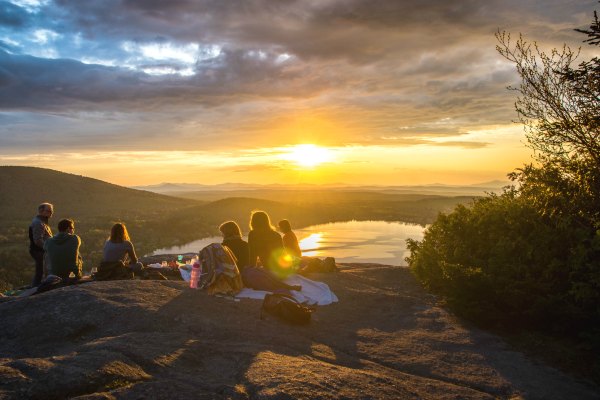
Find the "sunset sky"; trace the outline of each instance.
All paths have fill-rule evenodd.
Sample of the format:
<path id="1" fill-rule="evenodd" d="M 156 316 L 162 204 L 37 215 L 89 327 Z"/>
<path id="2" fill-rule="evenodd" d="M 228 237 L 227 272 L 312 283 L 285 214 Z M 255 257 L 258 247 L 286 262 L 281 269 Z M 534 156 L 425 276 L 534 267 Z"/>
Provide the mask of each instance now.
<path id="1" fill-rule="evenodd" d="M 531 159 L 531 151 L 525 147 L 522 127 L 513 122 L 515 93 L 504 88 L 519 81 L 514 68 L 497 54 L 494 33 L 499 29 L 537 41 L 546 49 L 566 43 L 577 49 L 585 37 L 572 29 L 589 27 L 597 0 L 301 0 L 244 1 L 222 0 L 85 0 L 0 0 L 0 165 L 24 165 L 45 167 L 92 177 L 123 185 L 143 185 L 163 182 L 216 183 L 338 183 L 392 185 L 437 183 L 465 184 L 504 179 L 507 173 Z"/>

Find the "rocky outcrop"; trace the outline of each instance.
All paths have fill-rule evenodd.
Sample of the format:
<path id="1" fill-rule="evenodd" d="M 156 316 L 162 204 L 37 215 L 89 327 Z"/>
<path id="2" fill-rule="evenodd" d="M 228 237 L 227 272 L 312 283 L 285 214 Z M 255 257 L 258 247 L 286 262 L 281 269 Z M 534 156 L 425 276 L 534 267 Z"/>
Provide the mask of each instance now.
<path id="1" fill-rule="evenodd" d="M 326 281 L 339 298 L 340 303 L 318 308 L 310 325 L 303 327 L 289 326 L 271 318 L 260 319 L 260 301 L 209 296 L 176 281 L 116 281 L 87 283 L 0 303 L 0 398 L 33 399 L 70 398 L 93 399 L 176 399 L 205 398 L 310 399 L 369 398 L 378 399 L 425 398 L 463 398 L 592 399 L 600 396 L 598 388 L 572 379 L 553 369 L 534 363 L 511 349 L 498 337 L 466 326 L 438 305 L 435 298 L 422 291 L 405 268 L 359 264 L 346 266 L 339 273 L 314 275 L 314 279 Z"/>

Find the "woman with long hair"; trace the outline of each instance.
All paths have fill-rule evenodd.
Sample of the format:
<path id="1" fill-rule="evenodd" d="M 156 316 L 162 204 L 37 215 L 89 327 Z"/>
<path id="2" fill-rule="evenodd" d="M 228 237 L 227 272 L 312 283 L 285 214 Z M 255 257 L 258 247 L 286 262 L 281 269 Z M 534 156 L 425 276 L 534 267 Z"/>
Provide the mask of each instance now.
<path id="1" fill-rule="evenodd" d="M 251 213 L 250 224 L 251 230 L 248 235 L 249 261 L 249 266 L 242 271 L 242 278 L 246 286 L 259 290 L 301 290 L 301 286 L 287 284 L 279 279 L 294 271 L 285 269 L 291 266 L 286 264 L 284 248 L 281 236 L 275 230 L 271 225 L 269 215 L 263 211 L 254 211 Z"/>
<path id="2" fill-rule="evenodd" d="M 257 259 L 264 268 L 273 269 L 277 268 L 277 259 L 283 252 L 284 248 L 282 238 L 271 225 L 269 215 L 263 211 L 254 211 L 251 213 L 250 226 L 251 230 L 248 235 L 249 253 L 249 261 L 250 265 L 257 265 Z"/>
<path id="3" fill-rule="evenodd" d="M 143 267 L 143 263 L 139 262 L 135 252 L 134 246 L 130 239 L 126 226 L 122 223 L 116 223 L 112 226 L 109 238 L 105 243 L 103 251 L 103 262 L 115 262 L 120 261 L 129 266 L 132 271 L 137 272 L 141 271 Z"/>

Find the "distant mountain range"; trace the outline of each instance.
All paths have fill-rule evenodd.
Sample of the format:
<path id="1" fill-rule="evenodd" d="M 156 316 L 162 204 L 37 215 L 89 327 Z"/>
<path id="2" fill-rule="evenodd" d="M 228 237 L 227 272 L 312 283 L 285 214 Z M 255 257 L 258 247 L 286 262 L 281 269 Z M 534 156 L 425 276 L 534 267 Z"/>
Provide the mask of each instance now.
<path id="1" fill-rule="evenodd" d="M 144 190 L 157 193 L 175 195 L 190 194 L 196 192 L 210 192 L 275 191 L 289 190 L 320 191 L 332 190 L 341 191 L 373 191 L 385 193 L 410 194 L 434 194 L 455 196 L 470 195 L 478 196 L 490 192 L 500 192 L 503 187 L 509 185 L 508 181 L 495 180 L 471 185 L 448 185 L 439 183 L 424 185 L 395 185 L 391 186 L 363 185 L 350 185 L 341 183 L 317 185 L 313 184 L 271 184 L 267 185 L 238 183 L 227 183 L 211 185 L 192 183 L 165 183 L 143 186 L 133 186 L 132 189 Z"/>

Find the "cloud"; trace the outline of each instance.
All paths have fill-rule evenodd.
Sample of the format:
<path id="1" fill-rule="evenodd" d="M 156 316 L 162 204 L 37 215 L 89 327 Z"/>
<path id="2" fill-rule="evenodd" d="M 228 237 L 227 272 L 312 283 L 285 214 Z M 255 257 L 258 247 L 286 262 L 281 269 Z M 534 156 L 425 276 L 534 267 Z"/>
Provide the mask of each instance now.
<path id="1" fill-rule="evenodd" d="M 29 15 L 26 10 L 10 2 L 4 1 L 0 1 L 0 26 L 5 26 L 13 28 L 20 28 L 28 24 L 29 19 Z"/>
<path id="2" fill-rule="evenodd" d="M 523 32 L 551 44 L 582 39 L 571 29 L 589 22 L 596 2 L 576 0 L 519 1 L 515 0 L 428 0 L 396 2 L 384 0 L 270 1 L 265 0 L 197 1 L 119 0 L 77 1 L 0 1 L 0 116 L 7 124 L 0 128 L 0 145 L 11 147 L 100 147 L 111 144 L 135 148 L 183 147 L 199 142 L 208 147 L 282 145 L 318 139 L 326 144 L 411 144 L 430 141 L 431 137 L 448 137 L 442 146 L 485 147 L 486 141 L 470 142 L 460 139 L 470 130 L 484 125 L 505 124 L 515 117 L 512 94 L 504 88 L 516 81 L 515 69 L 496 54 L 493 33 L 499 28 Z M 173 140 L 165 144 L 165 135 Z"/>
<path id="3" fill-rule="evenodd" d="M 255 164 L 251 165 L 245 165 L 242 167 L 230 168 L 232 167 L 223 168 L 221 169 L 228 171 L 236 173 L 260 172 L 269 171 L 279 171 L 286 170 L 285 166 L 280 165 L 268 164 Z"/>

